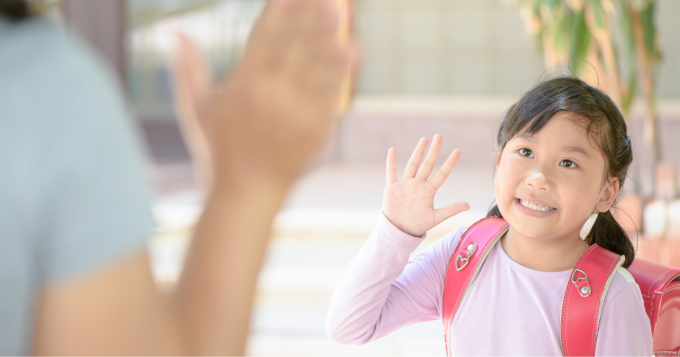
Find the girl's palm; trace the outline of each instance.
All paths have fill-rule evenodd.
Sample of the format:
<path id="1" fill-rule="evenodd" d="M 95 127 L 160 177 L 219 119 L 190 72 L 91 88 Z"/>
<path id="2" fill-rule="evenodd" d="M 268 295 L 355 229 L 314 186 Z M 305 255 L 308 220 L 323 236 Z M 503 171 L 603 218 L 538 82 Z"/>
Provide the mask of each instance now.
<path id="1" fill-rule="evenodd" d="M 441 147 L 442 137 L 438 133 L 434 138 L 432 145 L 422 165 L 418 168 L 429 140 L 425 138 L 420 140 L 407 165 L 402 180 L 398 182 L 396 166 L 396 151 L 393 147 L 388 151 L 387 166 L 387 184 L 385 188 L 383 202 L 383 212 L 390 222 L 405 233 L 415 236 L 420 236 L 449 217 L 469 209 L 469 205 L 464 202 L 457 202 L 438 209 L 434 208 L 433 201 L 436 192 L 448 176 L 459 159 L 461 154 L 459 150 L 454 150 L 447 160 L 428 182 L 428 179 L 432 171 Z"/>

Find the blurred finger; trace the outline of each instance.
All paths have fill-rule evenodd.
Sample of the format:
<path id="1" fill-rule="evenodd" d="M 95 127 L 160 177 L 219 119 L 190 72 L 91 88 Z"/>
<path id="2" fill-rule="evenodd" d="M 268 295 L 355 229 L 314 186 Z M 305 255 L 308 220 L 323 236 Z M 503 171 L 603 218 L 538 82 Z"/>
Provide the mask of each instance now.
<path id="1" fill-rule="evenodd" d="M 199 106 L 211 88 L 210 75 L 198 46 L 191 39 L 181 32 L 176 32 L 177 43 L 173 73 L 177 102 L 186 108 L 179 108 L 184 111 L 191 111 L 190 116 L 195 116 Z"/>
<path id="2" fill-rule="evenodd" d="M 388 151 L 386 167 L 386 172 L 387 184 L 392 184 L 398 182 L 397 174 L 396 161 L 396 149 L 392 147 Z"/>
<path id="3" fill-rule="evenodd" d="M 443 139 L 441 135 L 436 134 L 433 139 L 432 143 L 423 163 L 420 167 L 417 172 L 416 177 L 422 180 L 426 181 L 429 177 L 432 172 L 434 167 L 436 163 L 437 158 L 440 151 Z"/>
<path id="4" fill-rule="evenodd" d="M 335 54 L 336 58 L 329 58 L 321 63 L 310 73 L 303 74 L 307 77 L 307 92 L 313 95 L 327 98 L 337 104 L 340 108 L 339 112 L 342 113 L 350 101 L 352 96 L 352 85 L 353 85 L 359 58 L 357 47 L 353 44 L 346 47 L 346 51 Z M 298 80 L 305 80 L 305 77 Z"/>
<path id="5" fill-rule="evenodd" d="M 430 140 L 426 138 L 421 138 L 407 164 L 403 177 L 404 180 L 410 179 L 414 177 L 416 173 L 421 160 L 424 154 L 426 148 Z"/>
<path id="6" fill-rule="evenodd" d="M 263 70 L 276 73 L 286 67 L 287 56 L 294 55 L 299 51 L 294 47 L 300 42 L 300 34 L 305 31 L 301 30 L 310 23 L 310 19 L 320 3 L 328 1 L 302 0 L 268 0 L 249 37 L 243 62 L 248 63 L 255 63 L 264 65 Z"/>
<path id="7" fill-rule="evenodd" d="M 470 206 L 467 202 L 458 202 L 451 204 L 435 210 L 435 225 L 439 224 L 445 220 L 461 212 L 469 210 Z"/>
<path id="8" fill-rule="evenodd" d="M 284 72 L 292 77 L 294 81 L 304 82 L 308 79 L 310 71 L 324 74 L 336 68 L 328 68 L 329 64 L 333 67 L 338 67 L 336 63 L 339 59 L 346 56 L 350 46 L 351 34 L 339 23 L 348 21 L 341 14 L 339 9 L 329 6 L 329 0 L 316 0 L 320 3 L 326 3 L 328 8 L 324 8 L 314 13 L 314 16 L 308 25 L 300 29 L 295 40 L 282 56 L 281 60 L 284 65 Z M 314 71 L 315 67 L 319 70 Z"/>
<path id="9" fill-rule="evenodd" d="M 462 154 L 460 150 L 456 149 L 450 154 L 445 163 L 441 166 L 430 181 L 430 182 L 437 190 L 447 178 L 457 163 Z"/>

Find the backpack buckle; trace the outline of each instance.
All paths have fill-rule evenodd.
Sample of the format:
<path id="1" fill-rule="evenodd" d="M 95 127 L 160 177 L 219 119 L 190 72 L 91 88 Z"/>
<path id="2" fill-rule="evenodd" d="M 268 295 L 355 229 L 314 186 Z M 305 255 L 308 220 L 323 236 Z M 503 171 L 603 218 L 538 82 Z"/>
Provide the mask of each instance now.
<path id="1" fill-rule="evenodd" d="M 455 267 L 457 271 L 460 271 L 467 266 L 469 262 L 469 258 L 476 252 L 477 248 L 477 244 L 473 242 L 467 246 L 467 248 L 462 250 L 456 258 L 455 263 Z M 467 252 L 465 256 L 463 256 L 463 252 Z M 461 261 L 464 264 L 460 265 Z"/>
<path id="2" fill-rule="evenodd" d="M 591 288 L 587 276 L 585 272 L 579 269 L 574 269 L 571 276 L 571 280 L 580 296 L 585 297 L 589 296 L 591 293 Z M 577 273 L 581 273 L 578 275 L 577 277 Z"/>

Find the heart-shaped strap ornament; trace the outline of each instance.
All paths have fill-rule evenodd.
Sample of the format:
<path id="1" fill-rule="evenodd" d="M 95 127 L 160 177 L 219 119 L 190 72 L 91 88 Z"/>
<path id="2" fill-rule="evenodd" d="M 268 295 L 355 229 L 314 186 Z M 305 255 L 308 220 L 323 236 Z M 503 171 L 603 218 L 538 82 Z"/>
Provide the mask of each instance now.
<path id="1" fill-rule="evenodd" d="M 583 270 L 579 269 L 574 269 L 571 276 L 571 281 L 577 290 L 580 296 L 585 297 L 590 296 L 592 289 L 588 280 L 587 274 Z"/>
<path id="2" fill-rule="evenodd" d="M 477 244 L 473 242 L 468 245 L 466 249 L 462 249 L 458 256 L 456 257 L 455 264 L 456 271 L 460 271 L 468 265 L 470 257 L 476 252 L 477 248 Z"/>

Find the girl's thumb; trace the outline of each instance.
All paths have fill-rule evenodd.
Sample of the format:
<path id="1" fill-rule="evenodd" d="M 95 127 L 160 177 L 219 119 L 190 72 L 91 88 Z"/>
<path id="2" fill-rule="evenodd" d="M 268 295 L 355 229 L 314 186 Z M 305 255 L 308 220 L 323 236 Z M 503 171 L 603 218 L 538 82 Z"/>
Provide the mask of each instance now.
<path id="1" fill-rule="evenodd" d="M 452 204 L 445 206 L 435 210 L 435 225 L 439 224 L 445 220 L 459 213 L 464 211 L 469 210 L 470 206 L 467 202 L 457 202 Z"/>

